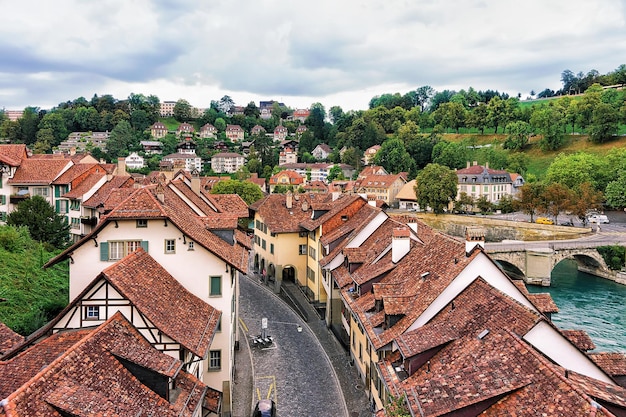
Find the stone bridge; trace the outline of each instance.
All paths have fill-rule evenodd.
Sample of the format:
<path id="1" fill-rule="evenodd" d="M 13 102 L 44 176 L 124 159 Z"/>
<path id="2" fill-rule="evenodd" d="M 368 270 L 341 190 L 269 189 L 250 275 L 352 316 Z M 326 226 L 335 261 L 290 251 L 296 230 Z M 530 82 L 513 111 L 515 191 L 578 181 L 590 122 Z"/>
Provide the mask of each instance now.
<path id="1" fill-rule="evenodd" d="M 503 269 L 513 277 L 522 277 L 526 283 L 535 285 L 550 286 L 551 272 L 558 263 L 566 259 L 572 259 L 576 261 L 580 271 L 612 280 L 616 280 L 615 272 L 610 270 L 594 245 L 589 243 L 585 244 L 569 242 L 560 243 L 556 242 L 541 244 L 532 241 L 533 245 L 520 243 L 516 244 L 486 244 L 486 251 L 492 258 L 500 264 Z"/>

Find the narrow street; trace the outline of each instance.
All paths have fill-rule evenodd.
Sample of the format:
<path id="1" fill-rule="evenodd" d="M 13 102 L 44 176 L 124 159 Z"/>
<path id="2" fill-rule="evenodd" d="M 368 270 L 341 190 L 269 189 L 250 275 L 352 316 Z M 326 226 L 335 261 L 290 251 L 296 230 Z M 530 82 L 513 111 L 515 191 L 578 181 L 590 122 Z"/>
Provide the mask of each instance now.
<path id="1" fill-rule="evenodd" d="M 343 395 L 335 372 L 327 355 L 315 336 L 303 320 L 283 301 L 267 288 L 251 278 L 242 275 L 240 279 L 240 328 L 242 332 L 240 339 L 240 349 L 237 353 L 236 375 L 234 391 L 233 417 L 246 417 L 250 415 L 252 408 L 258 399 L 271 398 L 276 402 L 278 416 L 319 416 L 340 417 L 348 415 Z M 262 334 L 262 318 L 267 318 L 266 336 L 272 336 L 273 342 L 265 346 L 255 346 L 253 340 Z M 245 391 L 251 389 L 252 396 Z"/>

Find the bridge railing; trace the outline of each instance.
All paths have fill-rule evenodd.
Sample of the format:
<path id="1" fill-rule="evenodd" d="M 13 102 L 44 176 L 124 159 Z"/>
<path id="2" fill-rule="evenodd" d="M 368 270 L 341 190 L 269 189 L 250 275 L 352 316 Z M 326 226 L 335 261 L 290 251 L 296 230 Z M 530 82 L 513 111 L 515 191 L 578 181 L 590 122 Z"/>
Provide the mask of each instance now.
<path id="1" fill-rule="evenodd" d="M 573 242 L 545 242 L 545 243 L 534 241 L 533 242 L 521 243 L 518 242 L 509 244 L 507 243 L 486 243 L 485 248 L 488 253 L 509 252 L 520 252 L 528 250 L 539 249 L 564 250 L 567 249 L 589 249 L 607 245 L 607 242 L 597 241 Z"/>

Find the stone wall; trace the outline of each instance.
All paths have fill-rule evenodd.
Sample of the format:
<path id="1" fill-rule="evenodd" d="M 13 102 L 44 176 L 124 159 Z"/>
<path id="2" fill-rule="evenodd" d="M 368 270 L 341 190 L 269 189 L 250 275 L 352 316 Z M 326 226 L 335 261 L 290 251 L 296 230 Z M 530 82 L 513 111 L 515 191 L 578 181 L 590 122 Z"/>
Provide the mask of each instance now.
<path id="1" fill-rule="evenodd" d="M 428 225 L 447 234 L 464 239 L 466 226 L 480 226 L 485 228 L 485 238 L 487 242 L 499 242 L 505 240 L 521 240 L 530 241 L 575 239 L 591 233 L 592 228 L 572 227 L 540 224 L 492 218 L 478 215 L 471 216 L 424 213 L 411 213 Z"/>

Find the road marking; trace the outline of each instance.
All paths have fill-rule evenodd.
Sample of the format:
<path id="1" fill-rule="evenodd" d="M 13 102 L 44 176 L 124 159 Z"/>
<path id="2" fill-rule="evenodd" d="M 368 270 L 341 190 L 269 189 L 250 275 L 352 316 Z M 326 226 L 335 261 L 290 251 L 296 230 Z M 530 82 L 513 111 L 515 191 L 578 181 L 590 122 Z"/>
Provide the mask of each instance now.
<path id="1" fill-rule="evenodd" d="M 268 376 L 261 376 L 256 378 L 255 386 L 256 395 L 258 400 L 262 400 L 261 390 L 267 389 L 266 399 L 273 399 L 276 404 L 277 402 L 277 390 L 276 379 L 274 375 Z"/>
<path id="2" fill-rule="evenodd" d="M 245 333 L 248 333 L 249 331 L 247 327 L 242 318 L 239 318 L 240 323 L 243 328 Z"/>

